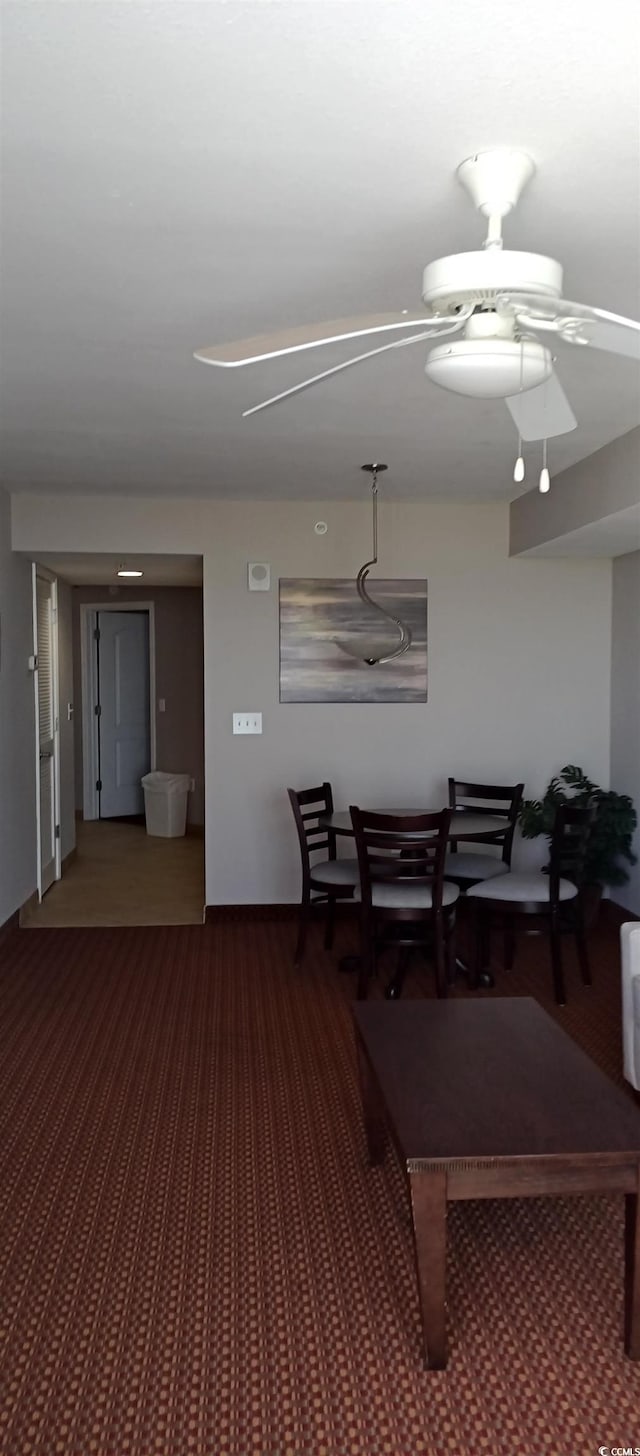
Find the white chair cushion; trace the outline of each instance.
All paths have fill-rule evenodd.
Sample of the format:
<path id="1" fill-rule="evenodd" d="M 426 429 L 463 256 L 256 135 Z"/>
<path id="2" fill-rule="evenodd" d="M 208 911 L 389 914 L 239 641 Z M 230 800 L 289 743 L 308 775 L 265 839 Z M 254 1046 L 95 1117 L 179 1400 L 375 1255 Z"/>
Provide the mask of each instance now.
<path id="1" fill-rule="evenodd" d="M 497 879 L 476 884 L 465 891 L 467 897 L 518 902 L 536 901 L 541 902 L 548 902 L 550 898 L 550 885 L 549 876 L 540 872 L 526 873 L 510 873 Z M 578 892 L 576 886 L 568 880 L 559 879 L 559 900 L 565 901 L 576 897 Z"/>
<path id="2" fill-rule="evenodd" d="M 424 910 L 432 907 L 432 886 L 420 885 L 413 887 L 405 883 L 390 883 L 375 883 L 372 889 L 372 905 L 377 908 L 388 908 Z M 442 900 L 443 906 L 449 906 L 459 898 L 460 892 L 458 886 L 444 882 Z M 358 901 L 361 899 L 360 886 L 353 897 Z"/>
<path id="3" fill-rule="evenodd" d="M 311 865 L 311 880 L 322 884 L 341 886 L 357 885 L 359 881 L 359 868 L 357 859 L 340 858 L 335 860 L 323 860 Z"/>
<path id="4" fill-rule="evenodd" d="M 445 876 L 460 877 L 467 879 L 471 879 L 474 883 L 509 873 L 509 867 L 498 857 L 494 855 L 469 852 L 447 853 L 445 860 Z"/>

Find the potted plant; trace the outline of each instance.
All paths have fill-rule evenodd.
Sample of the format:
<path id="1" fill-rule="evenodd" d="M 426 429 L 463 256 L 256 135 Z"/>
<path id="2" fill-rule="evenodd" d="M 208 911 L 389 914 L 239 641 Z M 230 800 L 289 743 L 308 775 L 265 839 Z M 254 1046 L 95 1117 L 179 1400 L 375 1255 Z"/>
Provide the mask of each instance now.
<path id="1" fill-rule="evenodd" d="M 593 805 L 594 819 L 585 862 L 584 885 L 585 913 L 589 923 L 595 921 L 604 885 L 620 886 L 628 880 L 628 870 L 624 862 L 633 865 L 637 860 L 632 848 L 633 835 L 637 824 L 637 815 L 631 798 L 611 790 L 604 790 L 590 780 L 578 765 L 566 765 L 550 782 L 541 800 L 524 800 L 518 817 L 523 838 L 535 838 L 541 834 L 550 835 L 557 805 L 569 801 L 577 805 Z"/>

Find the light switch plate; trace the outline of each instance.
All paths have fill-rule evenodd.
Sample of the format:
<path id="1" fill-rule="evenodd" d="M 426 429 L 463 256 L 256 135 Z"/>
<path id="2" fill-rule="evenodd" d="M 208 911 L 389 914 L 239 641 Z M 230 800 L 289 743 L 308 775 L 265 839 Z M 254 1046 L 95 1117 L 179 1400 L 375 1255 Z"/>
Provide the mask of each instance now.
<path id="1" fill-rule="evenodd" d="M 238 712 L 233 714 L 233 734 L 262 734 L 262 712 Z"/>

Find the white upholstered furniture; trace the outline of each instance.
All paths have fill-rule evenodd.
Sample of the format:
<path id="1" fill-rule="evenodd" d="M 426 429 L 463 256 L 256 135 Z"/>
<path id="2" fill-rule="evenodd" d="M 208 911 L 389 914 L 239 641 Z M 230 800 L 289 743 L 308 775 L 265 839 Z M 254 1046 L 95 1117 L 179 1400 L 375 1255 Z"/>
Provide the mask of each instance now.
<path id="1" fill-rule="evenodd" d="M 624 1076 L 636 1090 L 640 1091 L 640 921 L 622 923 L 620 934 L 621 941 L 622 1007 L 623 1055 Z"/>

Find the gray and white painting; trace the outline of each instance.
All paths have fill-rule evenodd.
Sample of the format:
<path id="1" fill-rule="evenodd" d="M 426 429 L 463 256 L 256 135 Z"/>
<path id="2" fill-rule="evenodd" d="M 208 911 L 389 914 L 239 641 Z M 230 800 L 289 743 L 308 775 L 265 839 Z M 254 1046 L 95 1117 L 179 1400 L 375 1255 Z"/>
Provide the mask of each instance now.
<path id="1" fill-rule="evenodd" d="M 398 646 L 399 635 L 395 626 L 359 600 L 354 579 L 280 579 L 280 699 L 281 703 L 306 702 L 426 702 L 427 696 L 427 580 L 390 580 L 369 577 L 366 588 L 373 599 L 409 627 L 413 641 L 407 652 L 387 663 L 369 666 L 359 657 L 382 655 Z"/>

